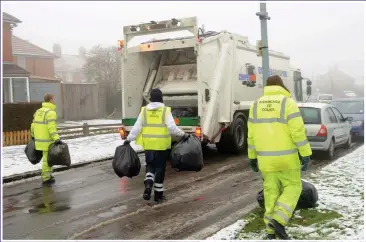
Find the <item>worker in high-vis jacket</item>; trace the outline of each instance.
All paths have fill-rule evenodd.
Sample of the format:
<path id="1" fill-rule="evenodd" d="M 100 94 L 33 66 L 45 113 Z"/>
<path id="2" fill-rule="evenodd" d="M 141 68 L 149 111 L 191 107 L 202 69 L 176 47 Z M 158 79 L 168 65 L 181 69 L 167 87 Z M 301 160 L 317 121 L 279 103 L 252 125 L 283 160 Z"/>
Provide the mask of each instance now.
<path id="1" fill-rule="evenodd" d="M 143 199 L 150 201 L 152 189 L 154 190 L 154 201 L 158 203 L 165 201 L 163 181 L 164 183 L 166 163 L 168 159 L 172 141 L 171 136 L 175 136 L 179 138 L 187 139 L 190 136 L 176 126 L 174 119 L 171 112 L 171 108 L 164 105 L 162 93 L 160 89 L 153 89 L 150 94 L 150 102 L 147 106 L 142 108 L 137 120 L 126 139 L 124 144 L 128 144 L 132 141 L 136 140 L 136 144 L 141 145 L 145 151 L 146 165 L 146 173 L 144 182 L 145 188 L 143 195 Z"/>
<path id="2" fill-rule="evenodd" d="M 264 89 L 264 95 L 252 104 L 249 115 L 248 124 L 248 155 L 251 169 L 256 172 L 261 171 L 263 179 L 263 183 L 265 206 L 264 220 L 266 227 L 267 239 L 273 239 L 278 238 L 284 240 L 290 239 L 286 232 L 285 228 L 293 214 L 302 190 L 301 174 L 301 170 L 306 171 L 309 165 L 312 152 L 310 145 L 307 139 L 303 120 L 296 101 L 292 99 L 289 91 L 284 85 L 282 79 L 276 75 L 268 78 L 266 87 Z M 301 157 L 301 162 L 299 158 L 299 152 Z"/>
<path id="3" fill-rule="evenodd" d="M 42 107 L 35 112 L 33 121 L 31 125 L 31 132 L 32 138 L 35 142 L 35 149 L 43 152 L 42 165 L 42 174 L 41 174 L 43 185 L 51 185 L 56 182 L 52 174 L 52 168 L 48 164 L 48 154 L 49 146 L 53 143 L 60 144 L 62 143 L 58 134 L 57 127 L 57 118 L 55 100 L 55 96 L 52 94 L 46 94 L 44 97 L 44 102 L 42 103 Z"/>

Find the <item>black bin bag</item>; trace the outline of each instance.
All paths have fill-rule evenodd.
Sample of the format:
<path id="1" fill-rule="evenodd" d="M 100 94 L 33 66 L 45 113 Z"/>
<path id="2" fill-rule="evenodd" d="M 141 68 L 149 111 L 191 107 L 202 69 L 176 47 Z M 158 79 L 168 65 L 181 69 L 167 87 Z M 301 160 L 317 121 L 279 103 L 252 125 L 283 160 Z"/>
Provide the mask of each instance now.
<path id="1" fill-rule="evenodd" d="M 71 163 L 71 159 L 69 149 L 67 144 L 66 143 L 56 144 L 54 143 L 49 146 L 48 157 L 48 165 L 51 167 L 55 165 L 64 166 L 70 167 Z"/>
<path id="2" fill-rule="evenodd" d="M 24 151 L 29 161 L 34 165 L 38 164 L 41 160 L 43 155 L 43 152 L 35 149 L 35 141 L 32 139 L 31 139 L 26 146 Z"/>
<path id="3" fill-rule="evenodd" d="M 133 177 L 138 176 L 140 172 L 141 166 L 140 160 L 137 154 L 132 147 L 131 147 L 129 143 L 128 145 L 122 145 L 117 147 L 115 151 L 115 153 L 112 164 L 114 170 L 117 176 L 121 178 L 124 177 L 132 178 Z"/>
<path id="4" fill-rule="evenodd" d="M 184 140 L 183 139 L 178 142 L 172 147 L 171 154 L 171 164 L 173 169 L 177 171 L 200 171 L 203 167 L 204 163 L 203 162 L 203 156 L 201 143 L 194 135 L 190 135 L 188 139 Z"/>
<path id="5" fill-rule="evenodd" d="M 310 183 L 303 180 L 302 181 L 302 192 L 300 196 L 297 204 L 296 209 L 305 209 L 312 208 L 316 207 L 316 204 L 318 200 L 318 194 L 317 190 L 314 185 Z M 260 207 L 264 208 L 265 207 L 264 202 L 264 194 L 262 189 L 257 195 L 257 201 L 260 206 Z"/>

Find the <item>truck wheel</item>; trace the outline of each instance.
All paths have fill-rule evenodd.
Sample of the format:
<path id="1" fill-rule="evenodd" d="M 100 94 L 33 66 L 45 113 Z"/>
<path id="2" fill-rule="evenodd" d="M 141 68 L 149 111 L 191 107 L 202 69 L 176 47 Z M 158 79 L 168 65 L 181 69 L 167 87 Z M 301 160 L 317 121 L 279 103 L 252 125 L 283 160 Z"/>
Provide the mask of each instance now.
<path id="1" fill-rule="evenodd" d="M 216 145 L 220 153 L 228 153 L 239 154 L 245 152 L 247 147 L 247 127 L 245 119 L 245 116 L 241 113 L 237 113 L 239 114 L 235 115 L 234 120 L 229 129 L 226 130 L 222 135 L 219 143 Z"/>
<path id="2" fill-rule="evenodd" d="M 245 118 L 243 114 L 238 114 L 240 115 L 236 115 L 236 117 L 234 121 L 230 130 L 231 136 L 230 134 L 231 140 L 231 152 L 234 154 L 239 154 L 245 152 L 247 147 L 247 125 L 245 121 L 244 122 Z"/>

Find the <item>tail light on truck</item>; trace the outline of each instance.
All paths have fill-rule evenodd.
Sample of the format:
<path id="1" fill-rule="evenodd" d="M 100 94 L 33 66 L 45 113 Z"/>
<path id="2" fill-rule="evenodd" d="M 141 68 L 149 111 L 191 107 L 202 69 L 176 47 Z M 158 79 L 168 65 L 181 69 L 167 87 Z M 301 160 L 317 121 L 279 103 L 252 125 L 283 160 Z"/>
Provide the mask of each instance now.
<path id="1" fill-rule="evenodd" d="M 325 137 L 327 136 L 327 130 L 326 126 L 322 124 L 316 136 Z"/>
<path id="2" fill-rule="evenodd" d="M 119 132 L 121 139 L 125 139 L 126 137 L 126 133 L 123 127 L 121 127 L 120 129 L 119 127 Z"/>
<path id="3" fill-rule="evenodd" d="M 202 132 L 200 127 L 196 127 L 195 133 L 196 137 L 201 138 L 202 136 Z"/>

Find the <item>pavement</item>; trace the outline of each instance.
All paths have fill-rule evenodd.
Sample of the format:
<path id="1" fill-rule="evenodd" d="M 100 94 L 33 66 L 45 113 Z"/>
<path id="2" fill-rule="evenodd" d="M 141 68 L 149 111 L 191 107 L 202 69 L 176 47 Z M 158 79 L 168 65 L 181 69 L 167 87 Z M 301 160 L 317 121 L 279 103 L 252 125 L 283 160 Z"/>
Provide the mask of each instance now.
<path id="1" fill-rule="evenodd" d="M 256 205 L 256 194 L 261 188 L 261 177 L 259 173 L 254 173 L 249 170 L 246 155 L 232 156 L 219 154 L 215 148 L 209 147 L 204 153 L 205 167 L 199 172 L 176 172 L 170 168 L 168 163 L 165 185 L 167 201 L 162 204 L 152 206 L 142 199 L 144 169 L 143 165 L 139 176 L 132 179 L 120 179 L 114 173 L 111 160 L 55 173 L 56 183 L 52 188 L 42 188 L 40 178 L 34 178 L 3 185 L 3 239 L 24 239 L 28 240 L 51 239 L 121 239 L 125 240 L 132 239 L 138 240 L 143 239 L 204 239 L 241 218 Z M 317 169 L 326 165 L 327 161 L 315 161 L 311 169 Z M 342 156 L 350 151 L 338 150 L 337 157 Z M 145 159 L 141 155 L 142 165 Z M 354 145 L 354 149 L 359 145 Z"/>

